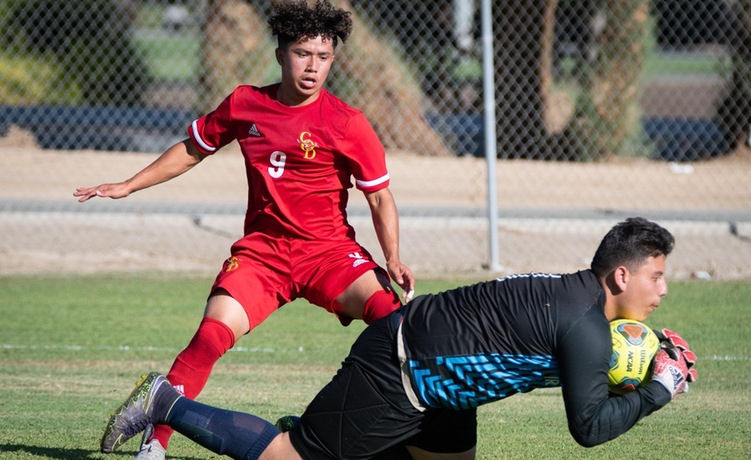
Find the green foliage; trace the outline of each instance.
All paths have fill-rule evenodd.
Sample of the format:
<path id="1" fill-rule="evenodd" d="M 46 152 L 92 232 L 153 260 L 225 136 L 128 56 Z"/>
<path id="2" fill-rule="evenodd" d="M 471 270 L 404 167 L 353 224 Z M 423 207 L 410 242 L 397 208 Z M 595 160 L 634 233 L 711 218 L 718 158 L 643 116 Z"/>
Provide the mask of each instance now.
<path id="1" fill-rule="evenodd" d="M 209 277 L 157 274 L 45 277 L 31 276 L 0 277 L 0 368 L 0 406 L 4 428 L 0 432 L 0 458 L 11 460 L 44 458 L 67 459 L 132 458 L 138 441 L 128 442 L 120 455 L 108 456 L 97 453 L 99 436 L 110 411 L 124 399 L 141 373 L 150 370 L 167 371 L 175 355 L 187 344 L 202 315 L 204 299 L 211 284 Z M 569 435 L 559 389 L 538 390 L 480 408 L 478 459 L 594 459 L 657 458 L 657 452 L 669 452 L 678 459 L 746 458 L 751 437 L 751 395 L 748 391 L 748 377 L 751 373 L 750 311 L 747 306 L 751 293 L 750 282 L 673 282 L 660 308 L 646 321 L 653 328 L 669 327 L 680 332 L 698 354 L 699 381 L 689 391 L 615 440 L 592 449 L 580 448 Z M 331 314 L 297 301 L 281 309 L 222 358 L 200 398 L 202 402 L 256 414 L 272 421 L 283 415 L 301 413 L 306 404 L 333 375 L 363 325 L 358 322 L 344 329 Z M 217 458 L 179 435 L 172 439 L 170 453 L 175 458 L 192 459 Z M 438 292 L 467 282 L 454 280 L 419 280 L 419 293 Z"/>
<path id="2" fill-rule="evenodd" d="M 19 55 L 12 53 L 0 51 L 0 99 L 4 104 L 17 105 L 30 105 L 42 102 L 50 104 L 73 104 L 80 100 L 80 88 L 68 86 L 62 91 L 53 87 L 52 83 L 57 80 L 61 72 L 60 65 L 44 56 Z"/>
<path id="3" fill-rule="evenodd" d="M 145 87 L 151 78 L 143 59 L 136 51 L 130 39 L 130 30 L 133 15 L 125 3 L 112 0 L 86 0 L 74 2 L 62 2 L 54 0 L 29 0 L 19 3 L 6 15 L 4 43 L 5 49 L 37 58 L 54 58 L 59 74 L 58 78 L 49 80 L 53 83 L 50 93 L 68 90 L 67 83 L 55 87 L 55 83 L 72 80 L 80 89 L 80 95 L 84 103 L 94 105 L 133 105 L 139 102 L 140 89 Z"/>
<path id="4" fill-rule="evenodd" d="M 154 79 L 162 81 L 186 81 L 195 82 L 197 79 L 200 56 L 200 37 L 195 34 L 184 34 L 177 36 L 152 36 L 141 34 L 134 37 L 134 43 L 139 55 L 142 55 Z"/>

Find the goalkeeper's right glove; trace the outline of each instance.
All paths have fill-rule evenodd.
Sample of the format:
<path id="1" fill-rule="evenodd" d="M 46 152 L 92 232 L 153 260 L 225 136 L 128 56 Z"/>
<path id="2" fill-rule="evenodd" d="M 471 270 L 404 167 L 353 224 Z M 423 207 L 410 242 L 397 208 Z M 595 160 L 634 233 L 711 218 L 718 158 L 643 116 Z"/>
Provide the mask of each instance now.
<path id="1" fill-rule="evenodd" d="M 680 351 L 674 348 L 661 348 L 655 356 L 652 380 L 660 383 L 670 392 L 672 400 L 678 393 L 687 391 L 687 380 L 689 376 L 689 370 L 687 364 Z"/>

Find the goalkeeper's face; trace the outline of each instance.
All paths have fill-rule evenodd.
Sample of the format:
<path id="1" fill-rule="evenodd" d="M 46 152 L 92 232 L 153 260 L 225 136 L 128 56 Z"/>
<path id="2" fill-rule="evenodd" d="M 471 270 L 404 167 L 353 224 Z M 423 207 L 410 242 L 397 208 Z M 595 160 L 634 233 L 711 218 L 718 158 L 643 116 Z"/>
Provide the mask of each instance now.
<path id="1" fill-rule="evenodd" d="M 630 319 L 640 321 L 644 321 L 660 304 L 661 298 L 667 294 L 668 290 L 665 278 L 665 255 L 660 255 L 655 257 L 649 256 L 637 269 L 631 270 L 621 267 L 621 274 L 622 286 L 622 290 L 618 304 L 616 314 L 618 318 Z"/>

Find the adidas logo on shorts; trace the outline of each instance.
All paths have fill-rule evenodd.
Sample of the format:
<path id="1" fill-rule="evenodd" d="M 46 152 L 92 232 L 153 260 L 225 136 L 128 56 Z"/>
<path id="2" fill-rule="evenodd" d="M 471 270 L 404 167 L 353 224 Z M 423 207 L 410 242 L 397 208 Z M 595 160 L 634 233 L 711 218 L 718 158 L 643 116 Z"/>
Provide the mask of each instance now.
<path id="1" fill-rule="evenodd" d="M 347 255 L 349 256 L 349 257 L 354 259 L 353 265 L 353 269 L 354 268 L 362 264 L 367 262 L 367 258 L 366 260 L 359 252 L 355 252 Z"/>

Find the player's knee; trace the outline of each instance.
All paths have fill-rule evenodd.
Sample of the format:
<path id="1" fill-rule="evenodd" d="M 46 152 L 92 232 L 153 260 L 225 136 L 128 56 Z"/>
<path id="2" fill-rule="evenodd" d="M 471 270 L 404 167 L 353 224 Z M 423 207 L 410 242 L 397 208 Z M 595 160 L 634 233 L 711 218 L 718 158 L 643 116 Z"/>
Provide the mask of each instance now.
<path id="1" fill-rule="evenodd" d="M 366 324 L 370 324 L 396 310 L 402 306 L 397 294 L 392 288 L 388 290 L 379 290 L 372 294 L 365 304 L 363 311 L 362 319 Z"/>
<path id="2" fill-rule="evenodd" d="M 198 350 L 197 353 L 202 354 L 207 361 L 218 359 L 234 346 L 235 340 L 234 334 L 231 328 L 222 322 L 211 318 L 206 317 L 202 319 L 199 328 L 189 346 L 189 348 L 193 347 Z"/>

